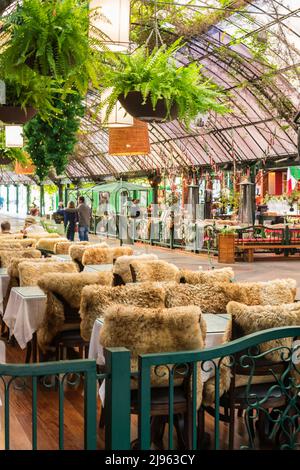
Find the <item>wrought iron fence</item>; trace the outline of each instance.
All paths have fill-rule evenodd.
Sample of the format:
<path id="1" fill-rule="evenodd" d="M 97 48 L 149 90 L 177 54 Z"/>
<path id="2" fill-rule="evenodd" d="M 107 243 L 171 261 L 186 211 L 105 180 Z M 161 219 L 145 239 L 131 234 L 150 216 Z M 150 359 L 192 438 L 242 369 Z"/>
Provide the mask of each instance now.
<path id="1" fill-rule="evenodd" d="M 39 386 L 56 389 L 58 394 L 58 405 L 59 409 L 58 422 L 58 446 L 60 450 L 64 449 L 64 405 L 65 389 L 66 385 L 76 385 L 82 378 L 84 386 L 84 448 L 91 450 L 96 449 L 96 441 L 97 431 L 96 421 L 97 417 L 96 394 L 96 362 L 92 360 L 74 360 L 72 361 L 66 361 L 32 364 L 24 364 L 20 365 L 12 364 L 0 364 L 0 384 L 2 384 L 3 396 L 5 449 L 10 450 L 10 404 L 12 388 L 18 389 L 23 392 L 30 389 L 32 398 L 31 417 L 31 434 L 32 449 L 36 450 L 38 446 L 38 390 Z"/>
<path id="2" fill-rule="evenodd" d="M 139 355 L 137 369 L 132 370 L 130 351 L 123 348 L 108 348 L 105 352 L 106 365 L 104 373 L 97 374 L 95 360 L 79 360 L 20 365 L 0 364 L 0 378 L 4 391 L 4 414 L 5 448 L 10 449 L 10 403 L 12 387 L 30 388 L 32 398 L 32 449 L 38 449 L 38 385 L 56 387 L 59 396 L 58 443 L 59 449 L 64 449 L 64 393 L 66 382 L 73 384 L 80 378 L 84 385 L 84 449 L 96 449 L 97 431 L 97 403 L 96 399 L 97 379 L 105 383 L 105 449 L 126 450 L 133 448 L 149 449 L 154 441 L 160 449 L 166 423 L 168 425 L 166 447 L 171 450 L 176 446 L 173 429 L 177 429 L 177 447 L 191 450 L 203 448 L 207 435 L 204 428 L 206 413 L 212 414 L 213 431 L 210 435 L 212 448 L 219 449 L 221 445 L 220 432 L 221 420 L 229 423 L 229 447 L 233 447 L 235 414 L 236 409 L 242 412 L 246 436 L 238 447 L 252 449 L 258 445 L 257 435 L 263 426 L 264 435 L 274 448 L 293 449 L 300 447 L 300 343 L 300 327 L 280 327 L 252 334 L 219 346 L 203 350 Z M 138 429 L 138 438 L 134 440 L 131 415 L 137 415 Z M 257 434 L 254 423 L 258 423 Z M 238 383 L 242 376 L 243 384 Z M 184 433 L 179 436 L 180 429 Z"/>
<path id="3" fill-rule="evenodd" d="M 130 412 L 138 413 L 138 439 L 134 446 L 145 450 L 150 449 L 155 437 L 154 421 L 157 420 L 156 396 L 155 392 L 157 379 L 161 381 L 159 389 L 163 390 L 162 382 L 164 382 L 164 410 L 160 409 L 160 414 L 164 413 L 164 423 L 168 422 L 168 449 L 172 450 L 174 446 L 173 427 L 178 417 L 176 413 L 184 415 L 186 432 L 184 446 L 189 449 L 202 449 L 206 436 L 203 427 L 203 414 L 212 410 L 214 427 L 212 448 L 220 449 L 220 422 L 225 419 L 232 427 L 236 408 L 242 411 L 247 438 L 240 448 L 254 449 L 257 445 L 254 428 L 254 421 L 260 425 L 259 418 L 263 423 L 266 438 L 277 448 L 284 449 L 300 448 L 300 369 L 298 365 L 300 354 L 300 341 L 295 340 L 300 334 L 300 327 L 275 328 L 252 334 L 217 347 L 195 351 L 140 355 L 137 374 L 130 374 L 130 352 L 121 348 L 116 351 L 112 348 L 106 351 L 109 377 L 106 392 L 107 400 L 106 404 L 107 432 L 107 444 L 110 449 L 130 449 L 131 436 L 130 431 Z M 204 374 L 210 374 L 210 388 L 214 393 L 213 403 L 206 404 Z M 137 412 L 132 401 L 130 378 L 133 376 L 138 387 L 138 401 Z M 178 381 L 182 381 L 185 398 L 182 402 L 182 407 L 178 406 Z M 224 375 L 230 378 L 228 388 L 224 393 Z M 239 387 L 236 379 L 240 376 L 244 376 L 244 385 Z M 201 394 L 202 404 L 199 408 L 199 392 Z M 233 436 L 228 445 L 233 445 Z"/>

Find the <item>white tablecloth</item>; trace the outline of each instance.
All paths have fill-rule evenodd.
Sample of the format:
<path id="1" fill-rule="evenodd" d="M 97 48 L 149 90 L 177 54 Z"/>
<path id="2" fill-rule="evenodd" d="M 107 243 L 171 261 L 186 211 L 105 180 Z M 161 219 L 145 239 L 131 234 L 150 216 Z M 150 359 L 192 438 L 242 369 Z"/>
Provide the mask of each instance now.
<path id="1" fill-rule="evenodd" d="M 0 273 L 0 315 L 4 316 L 3 315 L 3 302 L 7 292 L 9 281 L 10 278 L 8 274 L 2 273 Z"/>
<path id="2" fill-rule="evenodd" d="M 207 331 L 205 347 L 208 348 L 221 344 L 226 327 L 231 316 L 227 314 L 218 315 L 212 314 L 205 314 L 204 316 L 207 326 Z M 97 318 L 94 323 L 91 335 L 88 358 L 91 359 L 95 359 L 98 365 L 104 365 L 105 363 L 104 351 L 99 339 L 101 329 L 103 325 L 103 320 Z M 214 375 L 214 367 L 212 367 L 210 372 L 201 371 L 202 377 L 202 381 L 205 382 Z M 103 381 L 99 390 L 99 395 L 102 403 L 104 403 L 105 395 L 105 381 Z M 206 364 L 206 369 L 209 369 L 209 363 Z"/>
<path id="3" fill-rule="evenodd" d="M 52 255 L 52 259 L 53 257 L 56 261 L 63 262 L 68 262 L 72 261 L 72 259 L 70 255 Z"/>
<path id="4" fill-rule="evenodd" d="M 38 287 L 13 287 L 11 292 L 3 319 L 10 330 L 10 335 L 14 335 L 16 340 L 22 349 L 26 348 L 27 344 L 32 338 L 33 334 L 41 326 L 44 316 L 46 308 L 46 300 L 47 298 L 43 291 Z"/>

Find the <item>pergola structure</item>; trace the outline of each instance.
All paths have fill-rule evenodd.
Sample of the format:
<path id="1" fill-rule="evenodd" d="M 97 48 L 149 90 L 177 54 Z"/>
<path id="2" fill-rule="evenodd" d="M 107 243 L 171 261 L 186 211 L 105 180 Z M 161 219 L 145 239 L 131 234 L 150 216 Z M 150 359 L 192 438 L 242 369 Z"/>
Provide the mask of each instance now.
<path id="1" fill-rule="evenodd" d="M 297 155 L 297 126 L 294 120 L 300 105 L 300 6 L 298 0 L 245 0 L 241 8 L 223 16 L 223 20 L 202 30 L 201 34 L 188 37 L 177 58 L 180 65 L 195 61 L 203 66 L 203 73 L 229 92 L 232 113 L 222 116 L 210 115 L 204 127 L 195 126 L 188 130 L 177 121 L 149 125 L 151 152 L 146 156 L 113 156 L 108 153 L 108 131 L 101 127 L 100 119 L 93 117 L 90 111 L 100 99 L 98 92 L 91 90 L 86 99 L 86 113 L 82 121 L 79 142 L 67 168 L 67 177 L 71 179 L 100 180 L 107 176 L 129 176 L 144 175 L 165 169 L 179 173 L 198 167 L 215 168 L 228 164 L 241 165 L 257 161 L 262 167 L 284 161 L 292 165 Z M 191 9 L 213 8 L 213 1 L 199 0 L 195 6 L 185 6 Z M 269 42 L 266 53 L 253 54 L 254 39 L 257 46 Z M 182 0 L 178 0 L 179 7 L 187 3 Z"/>

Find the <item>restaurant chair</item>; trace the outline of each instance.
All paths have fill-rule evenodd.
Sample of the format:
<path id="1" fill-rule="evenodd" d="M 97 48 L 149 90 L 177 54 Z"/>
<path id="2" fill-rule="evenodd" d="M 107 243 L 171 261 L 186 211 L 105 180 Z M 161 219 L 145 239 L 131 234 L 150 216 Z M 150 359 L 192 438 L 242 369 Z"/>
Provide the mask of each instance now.
<path id="1" fill-rule="evenodd" d="M 113 283 L 114 286 L 121 285 L 125 285 L 125 284 L 133 282 L 131 269 L 129 264 L 133 261 L 142 261 L 140 262 L 151 260 L 157 260 L 158 256 L 154 254 L 144 254 L 140 255 L 132 255 L 130 256 L 126 255 L 118 257 L 115 261 L 113 268 L 113 274 L 114 278 Z"/>
<path id="2" fill-rule="evenodd" d="M 9 264 L 11 259 L 17 257 L 34 258 L 38 258 L 42 257 L 40 251 L 33 248 L 15 248 L 2 250 L 0 246 L 0 258 L 1 266 L 2 268 L 6 267 L 7 268 Z"/>
<path id="3" fill-rule="evenodd" d="M 86 245 L 77 243 L 72 243 L 72 244 L 69 248 L 69 254 L 72 260 L 78 265 L 79 271 L 83 271 L 84 267 L 83 263 L 82 262 L 83 255 L 86 249 L 91 247 L 102 248 L 108 248 L 108 247 L 107 243 L 103 242 L 95 244 L 94 245 L 87 241 Z"/>
<path id="4" fill-rule="evenodd" d="M 286 372 L 290 364 L 282 359 L 282 354 L 286 346 L 291 347 L 292 339 L 282 339 L 260 345 L 259 350 L 255 350 L 255 355 L 261 354 L 261 358 L 255 359 L 254 371 L 249 367 L 242 367 L 246 360 L 244 356 L 249 356 L 249 351 L 245 350 L 234 355 L 234 363 L 232 367 L 224 368 L 220 375 L 220 406 L 224 409 L 224 413 L 220 415 L 220 419 L 229 424 L 229 449 L 234 449 L 234 444 L 236 417 L 236 410 L 239 417 L 247 418 L 248 427 L 253 440 L 255 436 L 254 415 L 245 413 L 249 407 L 250 393 L 259 404 L 258 418 L 256 422 L 257 431 L 260 443 L 266 444 L 267 428 L 270 423 L 267 416 L 285 406 L 287 402 L 287 394 L 272 386 L 277 383 L 277 379 L 284 378 L 284 384 L 289 380 L 290 374 Z M 234 302 L 230 302 L 226 311 L 232 315 L 231 331 L 228 331 L 225 341 L 237 339 L 254 332 L 263 330 L 268 328 L 300 324 L 300 304 L 285 304 L 277 306 L 248 306 Z M 208 381 L 204 387 L 204 395 L 202 413 L 207 412 L 214 417 L 215 411 L 213 404 L 214 400 L 214 378 Z M 224 391 L 224 382 L 228 382 L 229 378 L 229 387 Z M 279 349 L 267 354 L 263 354 L 273 348 Z M 204 423 L 203 414 L 200 421 Z M 224 381 L 224 373 L 228 378 Z"/>
<path id="5" fill-rule="evenodd" d="M 169 263 L 163 260 L 144 260 L 146 261 L 133 260 L 130 264 L 131 273 L 133 282 L 173 282 L 179 282 L 179 274 L 180 272 L 177 266 L 171 263 Z"/>
<path id="6" fill-rule="evenodd" d="M 90 340 L 91 335 L 94 324 L 97 319 L 104 319 L 108 307 L 114 304 L 133 305 L 138 307 L 153 308 L 165 308 L 165 292 L 163 287 L 149 282 L 136 284 L 130 283 L 123 286 L 111 286 L 97 285 L 84 287 L 82 291 L 80 308 L 81 324 L 81 335 L 86 341 Z M 102 274 L 107 276 L 107 273 Z"/>
<path id="7" fill-rule="evenodd" d="M 129 256 L 133 254 L 133 249 L 130 247 L 121 246 L 123 247 L 111 247 L 93 246 L 91 247 L 87 247 L 84 251 L 82 258 L 82 262 L 83 266 L 89 265 L 102 264 L 112 264 L 118 257 L 126 255 Z"/>
<path id="8" fill-rule="evenodd" d="M 39 280 L 43 274 L 50 273 L 77 273 L 78 269 L 76 264 L 72 262 L 60 262 L 56 261 L 45 263 L 38 263 L 23 261 L 18 266 L 20 282 L 20 287 L 31 286 L 37 286 Z"/>
<path id="9" fill-rule="evenodd" d="M 131 372 L 135 373 L 138 369 L 138 356 L 141 354 L 203 349 L 204 345 L 205 334 L 201 327 L 201 310 L 194 306 L 170 309 L 160 308 L 142 308 L 131 305 L 121 305 L 115 304 L 106 310 L 103 326 L 100 333 L 100 341 L 103 348 L 116 347 L 123 347 L 131 351 Z M 192 410 L 191 389 L 191 369 L 189 365 L 183 374 L 182 365 L 174 373 L 174 426 L 177 433 L 177 441 L 179 449 L 191 449 L 191 414 Z M 151 440 L 159 449 L 163 449 L 163 439 L 165 427 L 169 418 L 169 387 L 168 366 L 160 366 L 151 370 Z M 131 414 L 139 415 L 138 382 L 134 376 L 131 380 Z M 200 408 L 202 396 L 202 385 L 200 369 L 198 369 L 196 389 L 197 389 L 197 408 Z M 131 443 L 134 448 L 138 447 L 140 443 L 136 440 Z"/>
<path id="10" fill-rule="evenodd" d="M 79 355 L 82 357 L 87 357 L 87 353 L 89 341 L 84 340 L 80 333 L 80 324 L 81 320 L 79 312 L 82 289 L 88 285 L 111 285 L 112 281 L 112 274 L 99 272 L 91 273 L 77 273 L 69 273 L 45 274 L 38 280 L 38 285 L 47 294 L 47 305 L 44 319 L 40 328 L 37 333 L 37 339 L 41 357 L 47 358 L 53 354 L 56 360 L 61 360 L 65 358 L 67 352 L 74 352 L 74 348 L 79 348 Z"/>

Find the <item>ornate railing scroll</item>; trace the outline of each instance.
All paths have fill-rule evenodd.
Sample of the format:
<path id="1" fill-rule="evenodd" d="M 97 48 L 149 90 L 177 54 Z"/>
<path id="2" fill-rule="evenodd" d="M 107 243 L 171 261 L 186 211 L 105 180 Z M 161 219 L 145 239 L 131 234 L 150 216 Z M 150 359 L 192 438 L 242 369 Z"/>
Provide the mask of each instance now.
<path id="1" fill-rule="evenodd" d="M 164 377 L 165 385 L 169 387 L 168 394 L 169 398 L 168 419 L 169 424 L 168 449 L 174 449 L 173 435 L 175 392 L 180 377 L 188 383 L 187 392 L 187 411 L 190 417 L 188 425 L 189 436 L 185 444 L 188 449 L 197 449 L 202 447 L 201 439 L 204 435 L 201 428 L 200 414 L 207 409 L 214 409 L 214 434 L 211 438 L 211 448 L 220 449 L 220 430 L 221 422 L 228 412 L 227 408 L 241 400 L 243 404 L 241 408 L 244 427 L 244 436 L 238 444 L 239 448 L 251 449 L 266 446 L 281 449 L 295 449 L 300 447 L 300 340 L 300 327 L 280 327 L 252 334 L 219 346 L 198 351 L 193 351 L 140 355 L 139 360 L 139 442 L 141 449 L 151 449 L 151 389 L 155 384 L 154 376 Z M 264 427 L 265 442 L 261 442 L 262 427 Z M 205 401 L 210 396 L 214 401 L 208 405 Z M 242 386 L 237 382 L 243 377 Z M 223 442 L 222 447 L 226 448 L 228 444 Z M 199 404 L 200 397 L 202 401 L 201 408 Z"/>

